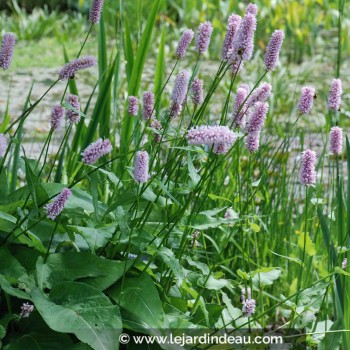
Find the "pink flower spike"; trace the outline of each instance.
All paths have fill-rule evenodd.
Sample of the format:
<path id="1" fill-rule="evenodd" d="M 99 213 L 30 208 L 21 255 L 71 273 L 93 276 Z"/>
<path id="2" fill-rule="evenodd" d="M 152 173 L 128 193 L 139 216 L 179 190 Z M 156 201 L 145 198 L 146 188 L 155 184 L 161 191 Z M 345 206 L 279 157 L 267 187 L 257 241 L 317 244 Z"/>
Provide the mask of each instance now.
<path id="1" fill-rule="evenodd" d="M 234 41 L 233 48 L 233 52 L 230 59 L 233 63 L 235 61 L 237 62 L 246 61 L 251 59 L 253 54 L 254 48 L 254 34 L 256 30 L 257 21 L 255 15 L 251 14 L 252 13 L 247 13 L 243 18 L 237 34 Z"/>
<path id="2" fill-rule="evenodd" d="M 59 104 L 58 104 L 54 106 L 52 111 L 50 120 L 51 128 L 53 131 L 60 130 L 62 127 L 64 121 L 65 109 Z"/>
<path id="3" fill-rule="evenodd" d="M 194 79 L 191 86 L 191 91 L 192 101 L 195 106 L 201 105 L 203 102 L 203 81 L 197 78 L 194 78 Z"/>
<path id="4" fill-rule="evenodd" d="M 311 110 L 313 106 L 314 100 L 317 96 L 316 91 L 313 87 L 309 86 L 306 86 L 301 89 L 301 93 L 298 104 L 298 111 L 303 115 L 310 114 Z"/>
<path id="5" fill-rule="evenodd" d="M 330 152 L 334 155 L 339 155 L 342 153 L 343 143 L 343 132 L 341 128 L 336 126 L 334 127 L 332 127 L 330 131 L 330 146 L 329 144 Z"/>
<path id="6" fill-rule="evenodd" d="M 232 116 L 232 118 L 234 122 L 234 128 L 241 128 L 245 126 L 246 124 L 246 115 L 248 106 L 246 102 L 243 106 L 243 103 L 246 99 L 248 95 L 249 91 L 245 85 L 246 84 L 242 84 L 242 85 L 238 87 L 235 101 L 234 110 Z"/>
<path id="7" fill-rule="evenodd" d="M 68 96 L 67 100 L 67 104 L 74 108 L 76 110 L 69 109 L 67 110 L 66 115 L 69 121 L 69 122 L 78 124 L 81 118 L 80 115 L 80 104 L 78 100 L 78 96 L 72 94 Z"/>
<path id="8" fill-rule="evenodd" d="M 207 52 L 210 43 L 210 39 L 212 34 L 213 29 L 212 25 L 208 20 L 207 22 L 201 23 L 198 28 L 196 38 L 196 49 L 199 54 L 203 54 Z"/>
<path id="9" fill-rule="evenodd" d="M 65 206 L 67 201 L 72 194 L 71 190 L 68 188 L 64 188 L 60 194 L 54 199 L 54 201 L 46 205 L 45 208 L 47 215 L 48 218 L 54 220 L 59 215 L 60 215 L 63 210 Z"/>
<path id="10" fill-rule="evenodd" d="M 177 59 L 181 59 L 185 57 L 188 47 L 190 44 L 194 36 L 194 32 L 190 29 L 188 29 L 184 31 L 178 43 L 178 45 L 176 51 L 176 57 Z"/>
<path id="11" fill-rule="evenodd" d="M 314 187 L 316 183 L 316 173 L 315 169 L 317 160 L 316 153 L 313 151 L 308 149 L 302 153 L 301 169 L 299 175 L 299 179 L 302 184 L 306 186 L 310 186 Z"/>
<path id="12" fill-rule="evenodd" d="M 109 139 L 102 140 L 101 138 L 91 144 L 81 153 L 82 157 L 82 161 L 86 164 L 92 164 L 105 155 L 111 152 L 112 150 L 112 145 Z"/>
<path id="13" fill-rule="evenodd" d="M 256 102 L 264 102 L 268 99 L 271 94 L 272 90 L 272 86 L 269 84 L 265 82 L 261 84 L 260 84 L 258 88 L 252 93 L 247 102 L 247 103 L 249 106 L 253 106 Z"/>
<path id="14" fill-rule="evenodd" d="M 146 91 L 143 96 L 143 117 L 145 120 L 149 120 L 152 116 L 152 115 L 154 108 L 154 95 L 152 92 L 148 91 Z"/>
<path id="15" fill-rule="evenodd" d="M 4 70 L 8 70 L 11 65 L 13 58 L 16 40 L 15 35 L 12 33 L 5 33 L 3 37 L 1 45 L 0 54 L 0 67 Z"/>
<path id="16" fill-rule="evenodd" d="M 227 29 L 225 37 L 221 54 L 221 59 L 223 60 L 227 60 L 231 57 L 233 48 L 234 40 L 235 37 L 237 33 L 241 22 L 241 18 L 239 15 L 233 14 L 228 19 Z"/>
<path id="17" fill-rule="evenodd" d="M 232 145 L 236 139 L 236 136 L 234 132 L 230 130 L 227 126 L 198 126 L 191 128 L 188 132 L 187 136 L 188 144 L 193 145 L 209 145 L 207 146 L 219 145 L 223 143 L 230 145 Z"/>
<path id="18" fill-rule="evenodd" d="M 190 73 L 186 70 L 183 70 L 178 73 L 175 80 L 175 83 L 171 99 L 172 102 L 170 110 L 170 115 L 173 119 L 174 118 L 178 115 L 179 115 L 182 109 L 182 105 L 186 99 L 186 95 L 188 90 L 188 86 L 190 77 Z"/>
<path id="19" fill-rule="evenodd" d="M 260 131 L 249 132 L 246 138 L 246 147 L 249 152 L 253 153 L 258 151 L 260 144 Z"/>
<path id="20" fill-rule="evenodd" d="M 328 108 L 331 110 L 339 111 L 340 109 L 341 104 L 342 88 L 342 83 L 340 79 L 333 79 L 328 99 Z"/>
<path id="21" fill-rule="evenodd" d="M 253 15 L 256 16 L 258 11 L 258 9 L 257 5 L 256 5 L 252 3 L 249 3 L 247 7 L 245 13 L 248 14 L 248 13 Z"/>
<path id="22" fill-rule="evenodd" d="M 265 57 L 265 69 L 268 70 L 273 70 L 277 67 L 280 51 L 283 43 L 284 37 L 284 32 L 281 30 L 276 30 L 272 35 L 266 50 Z"/>
<path id="23" fill-rule="evenodd" d="M 3 157 L 5 154 L 8 146 L 7 141 L 7 140 L 4 134 L 0 134 L 0 157 Z"/>
<path id="24" fill-rule="evenodd" d="M 91 67 L 96 66 L 97 62 L 95 57 L 91 56 L 85 56 L 71 61 L 63 66 L 59 73 L 59 79 L 62 80 L 74 79 L 75 75 L 79 70 L 86 69 Z"/>
<path id="25" fill-rule="evenodd" d="M 92 3 L 90 11 L 90 15 L 89 19 L 92 24 L 95 24 L 99 22 L 100 20 L 103 8 L 103 5 L 104 1 L 102 0 L 92 0 Z"/>
<path id="26" fill-rule="evenodd" d="M 251 116 L 247 125 L 246 130 L 249 133 L 262 131 L 261 130 L 264 124 L 268 110 L 268 104 L 265 102 L 257 102 L 254 106 L 255 109 Z"/>
<path id="27" fill-rule="evenodd" d="M 136 158 L 134 172 L 134 180 L 139 183 L 144 183 L 148 181 L 149 177 L 148 170 L 149 172 L 149 156 L 147 152 L 145 151 L 138 151 L 136 154 Z"/>
<path id="28" fill-rule="evenodd" d="M 133 116 L 137 116 L 138 112 L 138 101 L 137 97 L 133 96 L 129 96 L 129 102 L 128 111 L 129 115 Z"/>

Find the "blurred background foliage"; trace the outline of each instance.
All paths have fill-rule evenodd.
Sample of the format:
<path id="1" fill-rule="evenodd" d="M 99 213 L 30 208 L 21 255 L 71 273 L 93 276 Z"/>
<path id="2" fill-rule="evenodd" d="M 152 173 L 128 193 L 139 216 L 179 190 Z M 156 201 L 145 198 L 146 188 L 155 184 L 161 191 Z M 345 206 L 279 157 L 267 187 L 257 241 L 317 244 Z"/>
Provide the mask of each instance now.
<path id="1" fill-rule="evenodd" d="M 336 31 L 338 16 L 338 1 L 322 0 L 305 0 L 301 1 L 293 0 L 257 0 L 253 1 L 259 6 L 259 25 L 258 30 L 267 39 L 275 28 L 284 29 L 288 38 L 286 50 L 288 62 L 302 63 L 304 56 L 311 56 L 337 46 L 336 35 L 332 35 L 332 30 Z M 2 31 L 12 31 L 18 34 L 23 40 L 35 40 L 55 36 L 61 41 L 65 42 L 75 36 L 79 36 L 87 24 L 80 20 L 83 16 L 87 19 L 90 0 L 70 0 L 66 1 L 54 0 L 9 0 L 1 2 L 0 27 Z M 233 12 L 241 13 L 249 1 L 225 0 L 163 0 L 159 23 L 165 22 L 170 29 L 167 38 L 176 40 L 181 31 L 185 27 L 195 28 L 200 21 L 209 20 L 213 22 L 216 38 L 214 52 L 221 49 L 220 36 L 224 35 L 227 18 Z M 121 8 L 127 15 L 133 39 L 137 42 L 140 35 L 142 21 L 147 15 L 147 10 L 152 5 L 152 0 L 105 0 L 105 20 L 109 33 L 117 36 L 117 20 L 120 15 Z M 343 18 L 343 50 L 349 51 L 348 36 L 350 25 L 350 18 Z M 258 45 L 262 50 L 265 46 L 265 42 L 259 41 Z M 349 9 L 349 5 L 345 5 L 345 14 Z M 9 11 L 12 16 L 8 17 Z"/>

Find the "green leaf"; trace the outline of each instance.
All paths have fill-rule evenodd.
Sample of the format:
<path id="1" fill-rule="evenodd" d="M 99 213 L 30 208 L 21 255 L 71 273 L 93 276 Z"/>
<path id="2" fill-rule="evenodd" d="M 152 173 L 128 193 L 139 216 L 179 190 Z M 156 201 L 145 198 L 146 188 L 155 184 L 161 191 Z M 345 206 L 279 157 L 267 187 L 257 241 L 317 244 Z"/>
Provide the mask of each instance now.
<path id="1" fill-rule="evenodd" d="M 119 304 L 121 308 L 127 311 L 127 319 L 132 321 L 141 326 L 146 328 L 162 329 L 164 322 L 164 313 L 159 295 L 152 278 L 148 274 L 144 273 L 135 278 L 129 278 L 125 279 L 123 289 L 120 282 L 118 286 L 110 288 L 108 292 L 112 299 Z M 124 312 L 122 312 L 123 316 L 124 319 Z M 141 329 L 134 329 L 137 331 Z"/>
<path id="2" fill-rule="evenodd" d="M 198 285 L 210 290 L 219 290 L 229 285 L 230 283 L 230 281 L 225 279 L 216 279 L 212 276 L 208 276 L 210 277 L 208 279 L 207 276 L 203 276 L 199 278 L 197 282 Z"/>
<path id="3" fill-rule="evenodd" d="M 41 289 L 45 288 L 50 288 L 61 282 L 78 280 L 95 287 L 100 290 L 106 289 L 119 279 L 124 274 L 125 263 L 121 261 L 117 261 L 104 259 L 92 254 L 84 252 L 80 253 L 72 252 L 50 254 L 45 264 L 43 262 L 42 258 L 39 258 L 37 264 L 37 276 L 38 284 Z M 127 263 L 126 270 L 131 266 L 132 262 L 131 261 Z"/>
<path id="4" fill-rule="evenodd" d="M 310 256 L 312 256 L 316 254 L 316 250 L 315 245 L 312 241 L 309 235 L 309 233 L 306 233 L 305 248 L 306 253 Z M 302 249 L 304 249 L 304 245 L 305 233 L 303 232 L 301 232 L 298 239 L 298 246 Z"/>
<path id="5" fill-rule="evenodd" d="M 254 276 L 252 280 L 254 284 L 263 286 L 266 285 L 272 285 L 274 281 L 278 279 L 282 273 L 282 269 L 273 267 L 269 267 L 271 268 L 263 268 L 255 270 L 252 275 Z"/>
<path id="6" fill-rule="evenodd" d="M 36 308 L 50 328 L 58 332 L 67 333 L 72 333 L 80 340 L 90 345 L 93 349 L 100 350 L 116 350 L 120 347 L 118 338 L 122 329 L 122 325 L 118 306 L 112 304 L 108 298 L 99 290 L 83 283 L 71 282 L 65 282 L 55 286 L 51 291 L 49 297 L 45 296 L 38 288 L 32 291 L 32 299 Z"/>
<path id="7" fill-rule="evenodd" d="M 28 185 L 29 190 L 34 204 L 37 209 L 38 209 L 37 192 L 37 187 L 40 182 L 39 179 L 34 173 L 31 167 L 27 158 L 25 157 L 23 157 L 25 162 L 26 176 L 26 178 Z"/>
<path id="8" fill-rule="evenodd" d="M 111 226 L 101 227 L 95 228 L 91 227 L 73 226 L 68 226 L 67 229 L 79 234 L 85 239 L 90 249 L 93 254 L 97 249 L 102 247 L 106 245 L 111 238 L 116 228 L 114 224 Z"/>

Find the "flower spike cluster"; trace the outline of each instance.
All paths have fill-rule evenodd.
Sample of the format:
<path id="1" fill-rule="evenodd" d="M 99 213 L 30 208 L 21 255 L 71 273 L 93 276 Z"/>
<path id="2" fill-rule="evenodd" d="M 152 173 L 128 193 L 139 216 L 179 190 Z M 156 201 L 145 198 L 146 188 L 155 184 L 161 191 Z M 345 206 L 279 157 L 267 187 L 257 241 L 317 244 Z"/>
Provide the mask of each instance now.
<path id="1" fill-rule="evenodd" d="M 175 83 L 171 99 L 172 103 L 171 102 L 170 115 L 173 119 L 174 118 L 179 115 L 182 109 L 182 106 L 186 98 L 186 93 L 187 95 L 189 81 L 190 77 L 190 73 L 186 70 L 183 70 L 178 73 L 175 80 Z"/>
<path id="2" fill-rule="evenodd" d="M 136 154 L 136 158 L 134 172 L 134 180 L 139 183 L 144 183 L 148 181 L 149 177 L 149 172 L 148 174 L 149 168 L 149 156 L 147 152 L 145 151 L 138 151 Z"/>
<path id="3" fill-rule="evenodd" d="M 248 286 L 247 291 L 244 287 L 242 290 L 241 298 L 242 306 L 242 312 L 245 317 L 248 317 L 255 313 L 256 303 L 255 299 L 252 299 L 251 294 L 251 288 L 249 287 Z"/>
<path id="4" fill-rule="evenodd" d="M 53 202 L 46 205 L 45 208 L 47 215 L 49 219 L 55 220 L 58 215 L 60 215 L 63 210 L 65 206 L 67 201 L 72 194 L 71 190 L 68 188 L 64 188 L 60 194 L 55 198 Z"/>
<path id="5" fill-rule="evenodd" d="M 13 59 L 14 50 L 16 41 L 15 35 L 12 33 L 5 33 L 3 37 L 1 45 L 0 54 L 0 69 L 1 67 L 4 71 L 5 70 L 9 69 Z"/>
<path id="6" fill-rule="evenodd" d="M 233 14 L 228 18 L 228 20 L 227 29 L 225 37 L 221 54 L 221 59 L 223 60 L 227 60 L 231 57 L 234 43 L 234 40 L 239 28 L 241 22 L 241 18 L 239 15 Z"/>
<path id="7" fill-rule="evenodd" d="M 314 187 L 316 183 L 316 173 L 315 169 L 317 160 L 316 153 L 313 151 L 308 149 L 302 153 L 301 169 L 299 175 L 299 179 L 302 184 L 306 186 L 310 186 Z"/>
<path id="8" fill-rule="evenodd" d="M 78 96 L 71 94 L 67 97 L 67 104 L 74 108 L 74 110 L 70 109 L 67 110 L 66 115 L 70 123 L 79 123 L 80 119 L 81 119 L 79 111 L 80 111 L 80 104 L 78 98 Z"/>
<path id="9" fill-rule="evenodd" d="M 241 128 L 245 126 L 246 124 L 246 116 L 249 111 L 248 112 L 248 107 L 249 107 L 246 102 L 244 103 L 248 95 L 249 91 L 249 87 L 245 86 L 245 84 L 241 84 L 238 88 L 237 91 L 234 108 L 232 118 L 234 122 L 234 127 L 237 128 Z"/>
<path id="10" fill-rule="evenodd" d="M 5 154 L 7 147 L 7 140 L 4 134 L 0 134 L 0 157 L 3 157 Z"/>
<path id="11" fill-rule="evenodd" d="M 187 50 L 194 36 L 194 32 L 190 29 L 188 29 L 184 31 L 178 43 L 178 45 L 176 51 L 176 57 L 177 59 L 181 59 L 185 57 Z"/>
<path id="12" fill-rule="evenodd" d="M 212 25 L 208 20 L 207 22 L 201 23 L 198 28 L 196 36 L 196 49 L 199 54 L 203 54 L 207 52 L 209 46 L 212 33 L 213 29 Z"/>
<path id="13" fill-rule="evenodd" d="M 203 102 L 203 81 L 197 78 L 194 78 L 194 79 L 191 86 L 191 93 L 192 101 L 195 106 L 201 105 Z"/>
<path id="14" fill-rule="evenodd" d="M 342 153 L 343 143 L 343 132 L 341 128 L 336 126 L 334 127 L 332 127 L 330 131 L 330 146 L 329 144 L 330 152 L 334 155 L 339 155 Z"/>
<path id="15" fill-rule="evenodd" d="M 138 112 L 138 98 L 134 96 L 129 96 L 129 102 L 128 111 L 129 115 L 133 116 L 137 116 Z M 153 110 L 153 107 L 152 108 Z"/>
<path id="16" fill-rule="evenodd" d="M 102 140 L 101 138 L 91 144 L 81 153 L 82 157 L 82 161 L 86 164 L 92 164 L 105 155 L 111 152 L 112 150 L 112 145 L 109 139 Z"/>
<path id="17" fill-rule="evenodd" d="M 143 117 L 145 120 L 149 120 L 152 116 L 152 115 L 154 108 L 154 95 L 152 92 L 148 91 L 146 91 L 143 96 Z"/>
<path id="18" fill-rule="evenodd" d="M 233 48 L 233 53 L 231 57 L 231 61 L 246 61 L 250 60 L 253 54 L 254 48 L 254 36 L 256 29 L 257 23 L 257 19 L 256 17 L 257 13 L 257 9 L 255 5 L 249 4 L 245 15 L 242 20 L 238 31 L 234 41 Z"/>
<path id="19" fill-rule="evenodd" d="M 74 79 L 75 75 L 79 70 L 86 69 L 91 67 L 96 66 L 97 62 L 95 57 L 91 56 L 85 56 L 71 61 L 63 66 L 59 73 L 59 79 L 62 80 Z"/>
<path id="20" fill-rule="evenodd" d="M 266 50 L 265 57 L 265 69 L 268 70 L 273 70 L 277 67 L 280 51 L 283 43 L 284 37 L 284 32 L 281 30 L 276 30 L 272 35 Z"/>
<path id="21" fill-rule="evenodd" d="M 50 122 L 51 126 L 51 129 L 55 131 L 61 129 L 64 121 L 65 109 L 60 105 L 58 104 L 54 106 L 52 111 L 51 114 Z"/>
<path id="22" fill-rule="evenodd" d="M 270 84 L 266 83 L 261 83 L 258 88 L 252 93 L 247 102 L 248 106 L 252 106 L 257 102 L 264 102 L 268 99 L 271 94 L 272 90 L 272 86 Z"/>
<path id="23" fill-rule="evenodd" d="M 92 24 L 95 24 L 99 22 L 102 14 L 104 0 L 92 0 L 92 3 L 90 11 L 90 15 L 89 19 Z"/>
<path id="24" fill-rule="evenodd" d="M 334 110 L 336 111 L 340 110 L 341 103 L 342 87 L 342 83 L 340 79 L 333 79 L 331 87 L 329 94 L 328 101 L 328 107 L 330 110 Z"/>
<path id="25" fill-rule="evenodd" d="M 189 129 L 187 136 L 188 144 L 193 145 L 201 145 L 214 146 L 213 151 L 218 154 L 225 154 L 236 140 L 236 134 L 227 127 L 225 126 L 197 126 Z"/>
<path id="26" fill-rule="evenodd" d="M 298 104 L 298 110 L 300 114 L 305 115 L 310 114 L 311 111 L 313 106 L 314 100 L 316 97 L 316 91 L 313 87 L 309 86 L 306 86 L 301 89 L 301 93 Z"/>

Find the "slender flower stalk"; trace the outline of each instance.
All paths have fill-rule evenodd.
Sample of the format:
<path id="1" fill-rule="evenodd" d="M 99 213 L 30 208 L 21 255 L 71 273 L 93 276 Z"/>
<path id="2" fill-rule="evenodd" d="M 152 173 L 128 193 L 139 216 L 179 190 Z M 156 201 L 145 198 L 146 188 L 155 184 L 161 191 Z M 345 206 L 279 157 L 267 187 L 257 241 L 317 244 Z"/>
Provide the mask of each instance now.
<path id="1" fill-rule="evenodd" d="M 143 117 L 145 120 L 149 120 L 152 116 L 152 115 L 154 108 L 154 95 L 152 92 L 148 91 L 146 91 L 143 96 Z"/>
<path id="2" fill-rule="evenodd" d="M 330 152 L 334 155 L 338 155 L 342 154 L 343 144 L 343 132 L 341 128 L 336 126 L 334 127 L 332 127 L 330 131 L 330 142 L 329 146 Z"/>
<path id="3" fill-rule="evenodd" d="M 63 66 L 59 73 L 59 79 L 62 80 L 74 79 L 75 75 L 79 70 L 86 69 L 91 67 L 96 66 L 97 62 L 95 57 L 91 56 L 85 56 L 71 61 Z"/>
<path id="4" fill-rule="evenodd" d="M 129 102 L 128 111 L 129 115 L 133 116 L 137 116 L 138 112 L 138 101 L 137 97 L 133 96 L 129 96 Z"/>
<path id="5" fill-rule="evenodd" d="M 50 120 L 51 128 L 53 131 L 57 131 L 61 129 L 64 121 L 65 109 L 59 104 L 58 104 L 53 107 Z"/>
<path id="6" fill-rule="evenodd" d="M 328 100 L 328 107 L 330 110 L 334 110 L 336 111 L 340 110 L 341 103 L 342 87 L 342 83 L 340 79 L 333 79 L 330 90 Z"/>
<path id="7" fill-rule="evenodd" d="M 170 117 L 174 118 L 179 115 L 182 109 L 182 104 L 184 103 L 188 89 L 188 86 L 190 77 L 190 73 L 186 70 L 183 70 L 178 73 L 175 80 L 175 83 L 171 99 Z"/>
<path id="8" fill-rule="evenodd" d="M 100 20 L 103 8 L 104 1 L 102 0 L 92 0 L 92 4 L 91 6 L 89 19 L 92 24 L 95 24 L 99 22 Z"/>
<path id="9" fill-rule="evenodd" d="M 299 175 L 299 179 L 302 184 L 306 186 L 310 186 L 314 187 L 316 183 L 316 173 L 315 168 L 317 160 L 316 153 L 313 151 L 308 149 L 302 153 L 301 169 Z"/>
<path id="10" fill-rule="evenodd" d="M 268 99 L 271 94 L 272 90 L 272 86 L 269 84 L 265 82 L 261 84 L 260 84 L 258 88 L 252 93 L 247 102 L 247 104 L 249 107 L 254 105 L 257 102 L 264 102 Z"/>
<path id="11" fill-rule="evenodd" d="M 228 18 L 228 20 L 227 29 L 222 49 L 221 54 L 221 59 L 223 60 L 227 60 L 231 57 L 233 48 L 234 40 L 239 28 L 241 22 L 241 18 L 239 15 L 233 14 Z"/>
<path id="12" fill-rule="evenodd" d="M 78 98 L 78 96 L 71 94 L 67 96 L 67 104 L 69 105 L 74 109 L 67 109 L 66 114 L 66 116 L 69 121 L 69 122 L 77 124 L 80 120 L 81 119 L 80 114 L 80 104 Z"/>
<path id="13" fill-rule="evenodd" d="M 149 172 L 148 174 L 149 168 L 149 156 L 147 152 L 145 151 L 138 151 L 136 154 L 136 158 L 134 172 L 134 180 L 139 183 L 144 183 L 148 181 L 149 177 Z"/>
<path id="14" fill-rule="evenodd" d="M 178 45 L 176 51 L 176 57 L 177 59 L 181 59 L 185 57 L 187 50 L 194 37 L 194 32 L 190 29 L 188 29 L 184 31 L 178 43 Z"/>
<path id="15" fill-rule="evenodd" d="M 4 70 L 8 70 L 11 65 L 13 58 L 14 51 L 16 40 L 15 35 L 12 33 L 5 33 L 3 37 L 1 45 L 0 54 L 0 67 Z"/>
<path id="16" fill-rule="evenodd" d="M 207 52 L 209 46 L 212 33 L 213 29 L 212 25 L 208 20 L 207 22 L 201 23 L 198 28 L 196 36 L 196 49 L 199 54 L 203 54 Z"/>
<path id="17" fill-rule="evenodd" d="M 47 215 L 48 218 L 54 220 L 63 210 L 65 206 L 67 201 L 72 194 L 71 190 L 68 188 L 64 188 L 60 194 L 54 199 L 54 201 L 46 205 L 45 208 Z"/>
<path id="18" fill-rule="evenodd" d="M 0 134 L 0 157 L 3 157 L 5 154 L 6 150 L 8 146 L 7 140 L 4 134 Z"/>
<path id="19" fill-rule="evenodd" d="M 102 140 L 101 138 L 91 144 L 81 153 L 82 157 L 82 161 L 86 164 L 92 164 L 105 155 L 111 152 L 112 150 L 112 145 L 109 139 Z"/>
<path id="20" fill-rule="evenodd" d="M 234 132 L 230 130 L 227 126 L 195 126 L 189 130 L 187 136 L 188 144 L 193 145 L 206 145 L 210 146 L 224 144 L 232 145 L 236 139 L 236 136 Z"/>
<path id="21" fill-rule="evenodd" d="M 306 86 L 301 89 L 301 93 L 298 104 L 298 110 L 300 114 L 305 115 L 310 114 L 311 111 L 313 106 L 314 100 L 317 96 L 316 91 L 313 87 L 309 86 Z"/>
<path id="22" fill-rule="evenodd" d="M 195 77 L 191 85 L 191 93 L 192 101 L 195 106 L 201 105 L 203 102 L 204 97 L 203 96 L 203 81 Z"/>
<path id="23" fill-rule="evenodd" d="M 284 31 L 280 30 L 276 30 L 272 35 L 266 50 L 265 57 L 265 69 L 268 70 L 273 70 L 277 67 L 280 51 L 283 43 L 284 37 Z"/>

